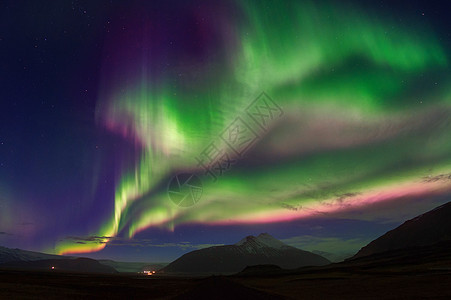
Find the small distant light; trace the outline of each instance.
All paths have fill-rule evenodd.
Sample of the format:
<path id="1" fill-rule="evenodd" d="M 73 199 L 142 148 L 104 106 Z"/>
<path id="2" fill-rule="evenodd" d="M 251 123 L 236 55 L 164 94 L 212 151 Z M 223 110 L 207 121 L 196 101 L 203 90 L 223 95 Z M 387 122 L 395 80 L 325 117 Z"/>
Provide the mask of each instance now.
<path id="1" fill-rule="evenodd" d="M 55 268 L 56 267 L 52 266 L 51 269 L 54 270 Z"/>
<path id="2" fill-rule="evenodd" d="M 145 269 L 142 273 L 146 275 L 150 275 L 148 276 L 155 274 L 155 271 L 146 270 Z"/>

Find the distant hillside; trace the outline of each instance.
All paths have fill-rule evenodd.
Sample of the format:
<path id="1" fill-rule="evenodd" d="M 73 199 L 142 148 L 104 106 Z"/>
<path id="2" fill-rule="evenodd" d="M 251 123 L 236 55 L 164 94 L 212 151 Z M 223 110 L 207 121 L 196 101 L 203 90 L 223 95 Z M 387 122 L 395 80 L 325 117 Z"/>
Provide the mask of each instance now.
<path id="1" fill-rule="evenodd" d="M 43 253 L 18 249 L 13 249 L 0 246 L 0 267 L 4 267 L 13 268 L 13 266 L 24 268 L 27 266 L 31 268 L 40 267 L 40 263 L 33 264 L 16 263 L 19 262 L 30 262 L 46 260 L 48 261 L 53 260 L 74 260 L 78 257 L 47 254 Z M 162 268 L 168 264 L 166 263 L 133 262 L 122 262 L 103 259 L 105 260 L 94 260 L 105 266 L 111 267 L 119 272 L 134 273 L 138 273 L 147 270 L 157 270 Z M 104 269 L 109 272 L 112 270 Z"/>
<path id="2" fill-rule="evenodd" d="M 407 221 L 395 229 L 388 232 L 361 249 L 353 258 L 358 258 L 378 253 L 401 249 L 431 245 L 445 241 L 451 240 L 451 202 L 447 203 L 419 216 Z"/>
<path id="3" fill-rule="evenodd" d="M 18 249 L 13 249 L 0 246 L 0 268 L 5 269 L 37 270 L 51 270 L 54 266 L 53 270 L 62 271 L 97 273 L 115 273 L 117 272 L 113 266 L 104 265 L 97 261 L 92 259 L 58 255 L 47 254 L 43 253 Z"/>
<path id="4" fill-rule="evenodd" d="M 18 261 L 33 261 L 49 259 L 71 259 L 72 257 L 56 255 L 47 254 L 43 253 L 18 249 L 12 249 L 0 246 L 0 264 L 9 262 Z"/>
<path id="5" fill-rule="evenodd" d="M 117 271 L 112 267 L 104 265 L 93 259 L 85 258 L 76 258 L 74 259 L 51 259 L 32 261 L 19 261 L 4 263 L 0 265 L 0 268 L 5 269 L 24 270 L 31 271 L 29 270 L 42 271 L 53 271 L 57 272 L 60 271 L 69 272 L 92 273 L 117 273 Z"/>
<path id="6" fill-rule="evenodd" d="M 248 266 L 269 264 L 278 266 L 287 269 L 291 269 L 306 266 L 313 266 L 328 265 L 330 261 L 321 256 L 289 246 L 278 240 L 265 232 L 256 237 L 250 235 L 234 245 L 217 246 L 193 251 L 182 256 L 161 270 L 161 272 L 168 273 L 197 273 L 220 274 L 235 273 L 241 271 Z"/>
<path id="7" fill-rule="evenodd" d="M 353 256 L 356 253 L 333 253 L 317 250 L 313 250 L 312 253 L 317 254 L 321 256 L 326 258 L 332 262 L 341 262 Z"/>

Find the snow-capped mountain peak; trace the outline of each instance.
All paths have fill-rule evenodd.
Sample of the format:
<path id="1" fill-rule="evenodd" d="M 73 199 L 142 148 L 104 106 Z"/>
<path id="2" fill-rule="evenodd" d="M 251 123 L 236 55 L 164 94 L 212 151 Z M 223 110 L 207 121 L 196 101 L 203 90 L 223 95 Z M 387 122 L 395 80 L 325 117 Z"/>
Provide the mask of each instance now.
<path id="1" fill-rule="evenodd" d="M 251 235 L 246 237 L 234 245 L 239 246 L 251 247 L 256 249 L 267 248 L 267 247 L 277 249 L 281 249 L 288 246 L 282 242 L 276 239 L 267 233 L 261 233 L 256 237 Z"/>

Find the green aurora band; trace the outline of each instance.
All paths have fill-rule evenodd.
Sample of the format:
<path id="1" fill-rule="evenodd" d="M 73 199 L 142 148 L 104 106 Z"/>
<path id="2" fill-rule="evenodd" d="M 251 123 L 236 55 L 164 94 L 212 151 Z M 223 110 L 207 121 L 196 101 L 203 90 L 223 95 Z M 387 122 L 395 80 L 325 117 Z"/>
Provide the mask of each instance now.
<path id="1" fill-rule="evenodd" d="M 201 74 L 176 81 L 173 72 L 161 75 L 158 82 L 152 79 L 153 70 L 147 67 L 145 58 L 129 80 L 105 86 L 98 105 L 98 120 L 107 127 L 135 143 L 141 157 L 135 165 L 127 167 L 117 184 L 112 215 L 102 226 L 89 233 L 103 238 L 100 242 L 81 244 L 66 240 L 56 246 L 57 253 L 79 253 L 102 250 L 110 238 L 120 235 L 132 237 L 139 231 L 155 226 L 172 230 L 178 224 L 194 223 L 217 224 L 280 222 L 313 216 L 379 201 L 389 201 L 406 196 L 449 192 L 451 165 L 450 111 L 451 93 L 447 54 L 432 31 L 428 28 L 400 27 L 387 16 L 381 18 L 364 10 L 331 3 L 318 6 L 312 3 L 288 4 L 275 1 L 253 1 L 237 5 L 242 21 L 228 23 L 223 30 L 227 48 L 222 61 L 199 66 L 194 63 L 188 69 L 201 70 Z M 219 135 L 264 90 L 284 111 L 284 116 L 277 120 L 247 155 L 216 181 L 203 180 L 204 191 L 201 199 L 196 205 L 186 208 L 178 207 L 169 200 L 164 187 L 174 173 L 185 170 L 202 172 L 195 159 L 209 143 L 218 140 Z"/>

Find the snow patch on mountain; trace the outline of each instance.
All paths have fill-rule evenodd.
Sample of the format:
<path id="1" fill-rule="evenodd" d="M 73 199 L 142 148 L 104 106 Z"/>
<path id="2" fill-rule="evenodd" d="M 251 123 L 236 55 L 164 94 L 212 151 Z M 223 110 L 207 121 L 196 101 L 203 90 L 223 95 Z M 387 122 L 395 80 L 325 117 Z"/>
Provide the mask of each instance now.
<path id="1" fill-rule="evenodd" d="M 278 240 L 273 237 L 267 233 L 261 233 L 256 237 L 251 235 L 246 237 L 234 245 L 243 247 L 250 250 L 248 251 L 253 252 L 258 249 L 267 248 L 282 249 L 291 246 L 289 246 Z"/>

